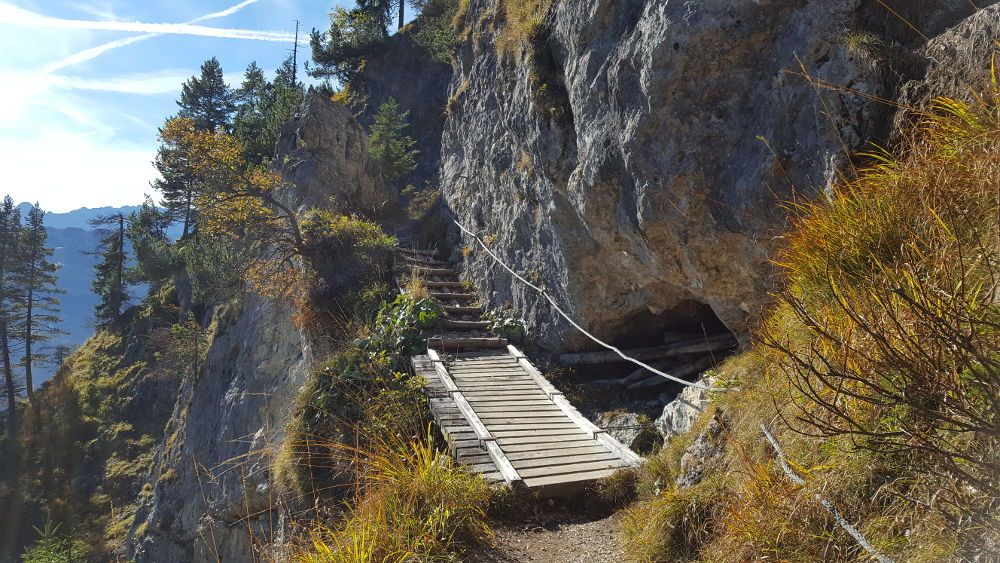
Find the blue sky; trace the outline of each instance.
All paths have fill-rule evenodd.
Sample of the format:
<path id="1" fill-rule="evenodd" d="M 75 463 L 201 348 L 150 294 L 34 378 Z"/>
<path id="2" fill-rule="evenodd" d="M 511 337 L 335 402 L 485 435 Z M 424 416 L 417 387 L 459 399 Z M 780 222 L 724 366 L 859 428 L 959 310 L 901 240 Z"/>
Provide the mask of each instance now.
<path id="1" fill-rule="evenodd" d="M 39 201 L 44 209 L 57 212 L 86 207 L 141 203 L 155 174 L 151 165 L 155 151 L 157 128 L 175 112 L 181 82 L 198 71 L 200 64 L 212 55 L 219 58 L 231 87 L 240 85 L 245 67 L 254 60 L 270 74 L 288 54 L 295 19 L 301 20 L 301 37 L 307 38 L 311 28 L 326 29 L 331 8 L 344 0 L 225 0 L 196 1 L 150 0 L 129 2 L 114 0 L 0 0 L 0 169 L 4 181 L 0 193 L 10 193 L 16 201 Z M 308 45 L 299 45 L 300 75 L 304 76 L 301 62 L 310 58 Z"/>

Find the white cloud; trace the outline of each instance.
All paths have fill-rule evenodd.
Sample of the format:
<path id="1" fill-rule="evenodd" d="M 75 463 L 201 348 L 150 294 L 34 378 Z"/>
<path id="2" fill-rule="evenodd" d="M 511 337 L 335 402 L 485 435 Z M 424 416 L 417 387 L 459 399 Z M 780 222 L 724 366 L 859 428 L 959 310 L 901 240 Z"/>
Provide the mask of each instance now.
<path id="1" fill-rule="evenodd" d="M 173 93 L 177 91 L 181 83 L 187 78 L 189 73 L 181 71 L 166 71 L 162 72 L 137 74 L 95 79 L 68 76 L 50 75 L 45 78 L 54 88 L 91 91 L 98 91 L 146 95 Z"/>
<path id="2" fill-rule="evenodd" d="M 279 42 L 294 42 L 294 35 L 286 32 L 263 31 L 231 28 L 218 28 L 193 24 L 128 22 L 103 20 L 104 21 L 70 19 L 50 17 L 5 3 L 0 3 L 0 22 L 28 28 L 54 28 L 65 29 L 173 34 Z"/>
<path id="3" fill-rule="evenodd" d="M 109 51 L 163 35 L 162 33 L 147 33 L 104 43 L 100 45 L 82 50 L 69 56 L 49 64 L 44 67 L 41 72 L 49 73 L 96 58 Z M 261 0 L 246 0 L 220 11 L 209 13 L 183 23 L 194 24 L 208 20 L 230 16 Z"/>
<path id="4" fill-rule="evenodd" d="M 143 194 L 152 193 L 148 183 L 156 176 L 152 163 L 155 151 L 152 147 L 105 143 L 87 135 L 70 135 L 50 134 L 26 139 L 0 139 L 0 154 L 3 160 L 17 165 L 4 164 L 6 191 L 17 201 L 39 201 L 46 210 L 62 212 L 85 206 L 89 207 L 129 205 L 141 201 Z"/>

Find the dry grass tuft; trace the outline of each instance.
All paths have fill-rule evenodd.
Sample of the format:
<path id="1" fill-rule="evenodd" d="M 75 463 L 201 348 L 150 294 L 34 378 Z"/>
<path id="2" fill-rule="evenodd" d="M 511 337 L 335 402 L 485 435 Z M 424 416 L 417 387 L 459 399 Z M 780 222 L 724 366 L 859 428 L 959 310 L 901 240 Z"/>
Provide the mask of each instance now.
<path id="1" fill-rule="evenodd" d="M 375 440 L 369 447 L 361 449 L 334 443 L 328 445 L 332 455 L 351 459 L 360 468 L 357 478 L 356 502 L 351 505 L 340 523 L 332 526 L 318 526 L 310 533 L 310 546 L 296 555 L 294 560 L 305 563 L 436 560 L 450 557 L 462 546 L 469 546 L 485 541 L 492 533 L 487 523 L 486 512 L 492 501 L 493 492 L 486 482 L 456 466 L 448 454 L 434 448 L 429 433 L 421 440 Z"/>
<path id="2" fill-rule="evenodd" d="M 515 56 L 525 48 L 536 31 L 544 22 L 547 13 L 553 0 L 501 0 L 500 9 L 504 16 L 505 22 L 496 41 L 497 49 L 501 56 Z"/>

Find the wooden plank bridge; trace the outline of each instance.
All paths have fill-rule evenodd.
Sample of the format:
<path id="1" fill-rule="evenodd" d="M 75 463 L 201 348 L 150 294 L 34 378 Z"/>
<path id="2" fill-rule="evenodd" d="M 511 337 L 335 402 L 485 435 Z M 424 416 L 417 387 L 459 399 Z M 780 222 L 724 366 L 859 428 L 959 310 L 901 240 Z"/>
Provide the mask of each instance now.
<path id="1" fill-rule="evenodd" d="M 442 302 L 448 315 L 437 330 L 428 335 L 428 353 L 412 358 L 413 370 L 426 381 L 425 389 L 434 418 L 455 458 L 461 463 L 490 480 L 524 488 L 544 497 L 568 495 L 578 491 L 586 484 L 610 475 L 620 468 L 638 465 L 641 458 L 588 420 L 545 378 L 517 348 L 487 332 L 488 323 L 482 320 L 478 296 L 468 290 L 448 264 L 435 258 L 435 251 L 400 248 L 397 252 L 397 280 L 404 291 L 411 279 L 419 278 L 432 296 Z"/>

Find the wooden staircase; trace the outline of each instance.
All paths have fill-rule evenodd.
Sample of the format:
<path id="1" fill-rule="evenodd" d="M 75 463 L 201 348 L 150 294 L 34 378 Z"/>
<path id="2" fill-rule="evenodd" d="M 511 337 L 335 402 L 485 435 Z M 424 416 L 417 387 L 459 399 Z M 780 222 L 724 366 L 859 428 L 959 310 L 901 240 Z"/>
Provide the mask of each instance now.
<path id="1" fill-rule="evenodd" d="M 412 358 L 413 370 L 426 381 L 425 389 L 434 418 L 456 460 L 488 479 L 525 489 L 543 497 L 562 496 L 578 492 L 587 484 L 612 474 L 620 468 L 639 465 L 641 458 L 588 420 L 546 379 L 516 347 L 488 333 L 477 296 L 460 281 L 457 274 L 431 250 L 398 248 L 397 283 L 404 292 L 412 279 L 419 278 L 434 297 L 442 302 L 448 315 L 438 328 L 427 335 L 428 345 L 427 354 Z"/>

